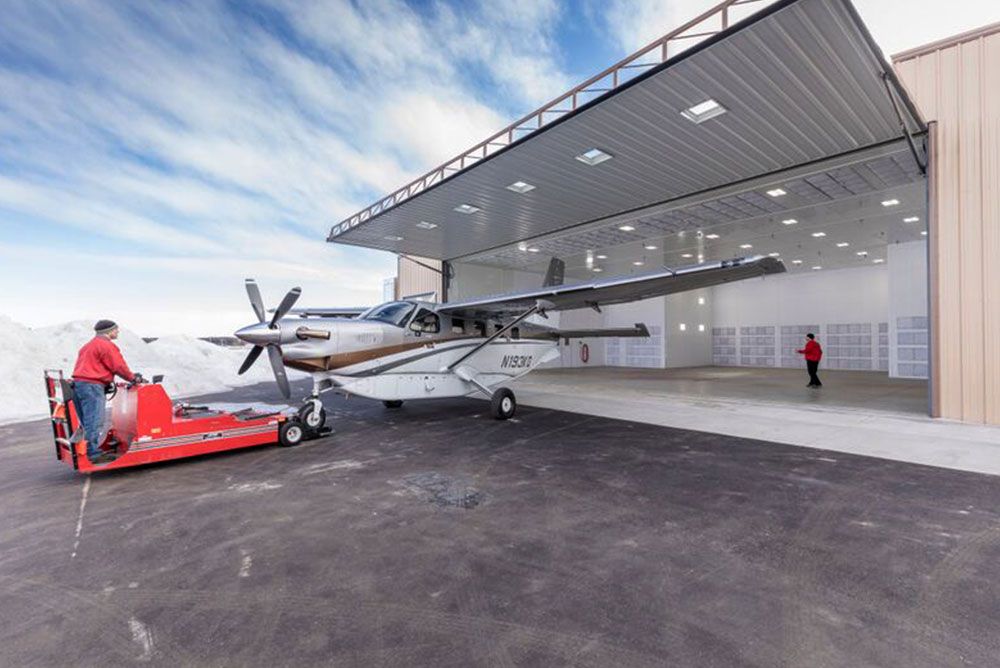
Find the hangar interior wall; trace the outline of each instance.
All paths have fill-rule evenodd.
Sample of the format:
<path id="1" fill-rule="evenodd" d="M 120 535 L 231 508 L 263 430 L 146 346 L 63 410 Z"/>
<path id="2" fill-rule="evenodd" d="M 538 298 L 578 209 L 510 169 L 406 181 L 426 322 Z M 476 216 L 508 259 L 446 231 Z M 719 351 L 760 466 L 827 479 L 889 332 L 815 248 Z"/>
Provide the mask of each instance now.
<path id="1" fill-rule="evenodd" d="M 1000 255 L 1000 57 L 1000 23 L 894 57 L 896 71 L 926 120 L 932 123 L 930 256 L 934 381 L 934 415 L 972 422 L 1000 424 L 1000 264 L 996 260 Z"/>
<path id="2" fill-rule="evenodd" d="M 544 324 L 569 328 L 629 327 L 640 322 L 648 325 L 650 338 L 579 339 L 561 347 L 561 357 L 549 363 L 550 367 L 616 366 L 638 368 L 673 368 L 717 365 L 724 366 L 801 368 L 803 359 L 797 353 L 807 332 L 814 332 L 825 347 L 825 368 L 888 372 L 891 377 L 924 379 L 928 376 L 928 342 L 926 242 L 914 242 L 890 246 L 886 264 L 837 270 L 777 275 L 633 303 L 603 307 L 601 313 L 588 309 L 551 314 Z M 457 271 L 452 293 L 456 299 L 538 287 L 543 279 L 540 274 L 467 265 Z"/>

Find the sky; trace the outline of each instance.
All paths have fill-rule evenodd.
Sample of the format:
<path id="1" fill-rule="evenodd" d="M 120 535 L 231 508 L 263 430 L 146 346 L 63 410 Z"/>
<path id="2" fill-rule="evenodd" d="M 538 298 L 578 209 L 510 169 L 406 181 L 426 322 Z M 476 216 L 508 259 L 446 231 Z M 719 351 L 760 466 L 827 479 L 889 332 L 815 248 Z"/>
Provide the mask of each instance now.
<path id="1" fill-rule="evenodd" d="M 255 276 L 270 307 L 295 285 L 304 289 L 299 305 L 360 306 L 380 301 L 382 279 L 395 273 L 394 255 L 324 242 L 330 226 L 470 146 L 634 50 L 715 4 L 714 0 L 361 0 L 172 0 L 5 0 L 0 28 L 0 314 L 33 327 L 80 319 L 111 318 L 145 336 L 226 334 L 254 319 L 241 283 Z M 886 55 L 1000 20 L 996 0 L 909 0 L 904 10 L 893 0 L 856 0 L 857 7 Z"/>

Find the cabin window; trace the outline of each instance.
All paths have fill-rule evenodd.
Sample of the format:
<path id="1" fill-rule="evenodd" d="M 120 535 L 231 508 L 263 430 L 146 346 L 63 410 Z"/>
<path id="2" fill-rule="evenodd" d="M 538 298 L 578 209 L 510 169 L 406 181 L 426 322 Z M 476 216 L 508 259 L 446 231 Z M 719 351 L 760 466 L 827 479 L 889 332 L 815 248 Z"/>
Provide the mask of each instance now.
<path id="1" fill-rule="evenodd" d="M 420 308 L 411 322 L 410 329 L 424 333 L 440 333 L 440 317 L 435 313 L 425 308 Z"/>

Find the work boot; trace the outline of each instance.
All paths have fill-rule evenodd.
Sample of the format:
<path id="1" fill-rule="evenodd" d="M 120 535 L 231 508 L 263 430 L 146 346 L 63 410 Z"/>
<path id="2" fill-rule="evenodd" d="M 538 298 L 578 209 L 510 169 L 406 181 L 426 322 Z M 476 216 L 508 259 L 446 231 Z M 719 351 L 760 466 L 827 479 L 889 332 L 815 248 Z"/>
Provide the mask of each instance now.
<path id="1" fill-rule="evenodd" d="M 92 464 L 96 465 L 100 465 L 112 462 L 117 459 L 116 455 L 110 452 L 102 452 L 102 453 L 92 458 L 88 456 L 88 458 Z"/>

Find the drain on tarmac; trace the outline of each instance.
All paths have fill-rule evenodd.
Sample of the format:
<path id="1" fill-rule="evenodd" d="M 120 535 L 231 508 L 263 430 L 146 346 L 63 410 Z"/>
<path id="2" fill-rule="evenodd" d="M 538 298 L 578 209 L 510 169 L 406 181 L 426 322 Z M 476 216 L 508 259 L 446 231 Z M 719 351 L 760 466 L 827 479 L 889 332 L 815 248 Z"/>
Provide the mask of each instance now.
<path id="1" fill-rule="evenodd" d="M 408 475 L 403 478 L 404 484 L 411 490 L 419 494 L 427 494 L 427 501 L 443 507 L 456 507 L 466 509 L 475 508 L 485 501 L 486 495 L 463 482 L 436 472 L 424 472 Z"/>

